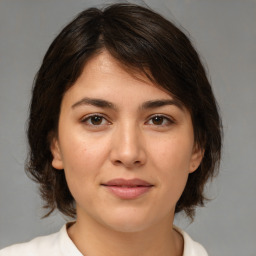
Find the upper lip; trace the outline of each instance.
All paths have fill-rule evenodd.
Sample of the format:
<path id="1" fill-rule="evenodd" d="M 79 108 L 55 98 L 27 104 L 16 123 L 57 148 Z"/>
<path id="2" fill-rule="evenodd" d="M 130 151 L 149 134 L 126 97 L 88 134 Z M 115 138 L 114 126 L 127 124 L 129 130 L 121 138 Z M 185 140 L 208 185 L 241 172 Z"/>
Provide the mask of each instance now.
<path id="1" fill-rule="evenodd" d="M 102 184 L 103 185 L 108 186 L 112 186 L 129 187 L 144 186 L 146 187 L 153 186 L 153 185 L 143 180 L 139 179 L 124 179 L 120 178 L 118 179 L 113 179 L 107 182 Z"/>

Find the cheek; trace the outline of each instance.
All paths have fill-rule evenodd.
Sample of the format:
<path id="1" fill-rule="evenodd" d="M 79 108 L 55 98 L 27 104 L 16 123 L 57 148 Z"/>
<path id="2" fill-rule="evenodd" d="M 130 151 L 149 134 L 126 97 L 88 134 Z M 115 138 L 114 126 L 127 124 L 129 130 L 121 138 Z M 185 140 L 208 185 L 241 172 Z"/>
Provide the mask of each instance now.
<path id="1" fill-rule="evenodd" d="M 87 137 L 73 135 L 73 137 L 71 133 L 68 135 L 66 135 L 62 145 L 61 144 L 62 152 L 62 156 L 65 174 L 68 185 L 72 194 L 80 191 L 76 190 L 83 190 L 93 185 L 97 178 L 104 153 L 104 148 L 100 147 L 97 143 L 94 143 L 91 138 Z"/>
<path id="2" fill-rule="evenodd" d="M 72 144 L 63 147 L 64 170 L 66 179 L 69 189 L 75 200 L 79 205 L 81 200 L 86 200 L 87 204 L 91 205 L 91 198 L 94 197 L 90 194 L 93 189 L 94 185 L 97 184 L 97 178 L 99 174 L 100 167 L 99 166 L 99 149 L 89 144 L 87 140 L 81 141 L 82 140 L 77 141 L 73 137 Z"/>
<path id="3" fill-rule="evenodd" d="M 156 144 L 156 141 L 153 145 L 158 145 L 157 148 L 152 146 L 151 151 L 152 164 L 155 166 L 157 179 L 160 186 L 162 186 L 165 196 L 171 198 L 175 201 L 177 201 L 182 193 L 186 184 L 188 176 L 192 150 L 192 146 L 191 140 L 185 139 L 179 137 L 175 137 L 170 139 L 161 141 Z"/>
<path id="4" fill-rule="evenodd" d="M 192 140 L 188 139 L 188 137 L 181 138 L 179 137 L 172 138 L 168 138 L 157 142 L 152 141 L 151 145 L 152 145 L 150 150 L 154 163 L 164 170 L 169 170 L 171 173 L 174 172 L 173 174 L 178 174 L 181 172 L 188 172 L 190 164 L 192 154 L 193 144 Z"/>
<path id="5" fill-rule="evenodd" d="M 79 132 L 72 133 L 66 133 L 62 135 L 65 139 L 61 145 L 64 164 L 66 167 L 66 169 L 71 169 L 74 171 L 80 171 L 90 169 L 97 165 L 101 163 L 101 159 L 105 156 L 106 147 L 101 146 L 105 144 L 104 140 L 96 138 L 87 134 Z M 75 167 L 81 167 L 76 169 Z"/>

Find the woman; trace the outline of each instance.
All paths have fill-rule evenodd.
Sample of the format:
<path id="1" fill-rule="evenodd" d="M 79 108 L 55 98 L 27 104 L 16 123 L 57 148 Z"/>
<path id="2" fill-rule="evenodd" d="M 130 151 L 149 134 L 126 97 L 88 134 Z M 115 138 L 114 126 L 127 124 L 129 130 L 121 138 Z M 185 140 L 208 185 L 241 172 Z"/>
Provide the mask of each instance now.
<path id="1" fill-rule="evenodd" d="M 221 147 L 221 123 L 213 93 L 197 53 L 186 36 L 170 22 L 148 9 L 130 4 L 114 4 L 103 10 L 92 8 L 80 13 L 75 20 L 65 27 L 49 47 L 35 81 L 30 109 L 28 136 L 30 151 L 27 169 L 32 178 L 40 184 L 41 194 L 49 215 L 56 209 L 67 216 L 72 217 L 74 221 L 66 224 L 59 232 L 48 236 L 37 238 L 27 243 L 11 246 L 0 251 L 0 256 L 25 255 L 85 255 L 89 256 L 108 255 L 156 255 L 203 256 L 207 254 L 204 248 L 193 240 L 183 231 L 173 226 L 174 214 L 183 211 L 192 219 L 195 207 L 204 204 L 204 186 L 208 179 L 214 176 L 220 159 Z"/>

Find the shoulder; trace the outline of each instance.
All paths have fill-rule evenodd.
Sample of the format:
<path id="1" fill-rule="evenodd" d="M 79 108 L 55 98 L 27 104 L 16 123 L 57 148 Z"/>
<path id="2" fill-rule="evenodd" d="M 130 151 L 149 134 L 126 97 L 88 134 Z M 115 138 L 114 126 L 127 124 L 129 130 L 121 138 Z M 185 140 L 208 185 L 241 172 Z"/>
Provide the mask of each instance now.
<path id="1" fill-rule="evenodd" d="M 46 236 L 37 237 L 29 242 L 25 243 L 17 244 L 10 246 L 0 250 L 0 256 L 44 256 L 48 255 L 55 256 L 82 256 L 82 255 L 73 243 L 69 237 L 67 231 L 67 227 L 68 223 L 63 226 L 59 232 Z"/>
<path id="2" fill-rule="evenodd" d="M 61 254 L 58 253 L 61 234 L 62 232 L 63 234 L 63 228 L 58 232 L 50 235 L 38 237 L 28 242 L 13 245 L 0 250 L 0 256 L 31 256 L 56 255 L 56 256 Z"/>
<path id="3" fill-rule="evenodd" d="M 184 231 L 176 227 L 173 227 L 183 236 L 184 242 L 184 247 L 183 256 L 208 256 L 208 255 L 205 249 L 202 245 L 195 241 Z"/>

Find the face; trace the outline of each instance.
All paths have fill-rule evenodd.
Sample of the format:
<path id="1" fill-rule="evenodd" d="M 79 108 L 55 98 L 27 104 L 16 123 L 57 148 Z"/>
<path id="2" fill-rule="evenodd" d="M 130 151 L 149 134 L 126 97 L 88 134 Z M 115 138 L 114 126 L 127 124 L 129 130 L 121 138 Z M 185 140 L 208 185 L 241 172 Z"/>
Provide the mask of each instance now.
<path id="1" fill-rule="evenodd" d="M 65 94 L 62 101 L 59 121 L 58 136 L 52 141 L 51 148 L 53 156 L 53 167 L 65 172 L 66 179 L 77 206 L 77 221 L 96 222 L 112 230 L 128 232 L 140 231 L 160 224 L 169 225 L 173 221 L 175 206 L 184 189 L 189 173 L 193 172 L 199 165 L 203 154 L 194 144 L 193 128 L 189 112 L 183 107 L 169 94 L 159 88 L 142 75 L 133 75 L 122 68 L 120 64 L 107 53 L 103 52 L 89 61 L 86 65 L 81 75 L 75 83 Z"/>

